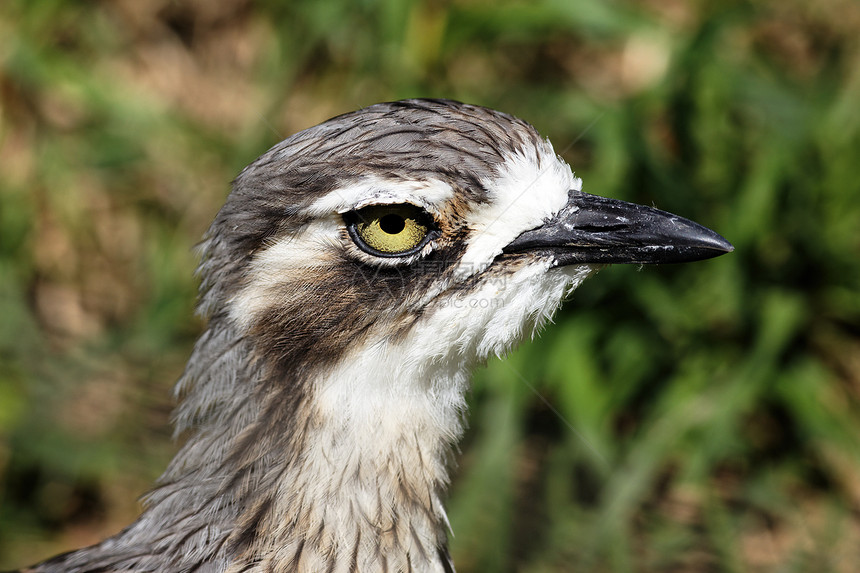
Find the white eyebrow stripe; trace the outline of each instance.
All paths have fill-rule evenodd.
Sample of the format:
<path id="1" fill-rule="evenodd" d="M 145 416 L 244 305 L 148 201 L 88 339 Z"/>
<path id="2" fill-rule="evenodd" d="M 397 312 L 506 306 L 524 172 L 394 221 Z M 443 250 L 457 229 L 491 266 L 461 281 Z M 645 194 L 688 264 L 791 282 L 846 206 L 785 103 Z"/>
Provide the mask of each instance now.
<path id="1" fill-rule="evenodd" d="M 424 208 L 433 213 L 442 211 L 442 206 L 454 196 L 454 190 L 450 185 L 437 179 L 418 180 L 390 179 L 374 176 L 366 176 L 343 187 L 336 188 L 314 202 L 303 210 L 304 214 L 314 217 L 319 217 L 333 213 L 343 213 L 374 204 L 411 203 Z"/>

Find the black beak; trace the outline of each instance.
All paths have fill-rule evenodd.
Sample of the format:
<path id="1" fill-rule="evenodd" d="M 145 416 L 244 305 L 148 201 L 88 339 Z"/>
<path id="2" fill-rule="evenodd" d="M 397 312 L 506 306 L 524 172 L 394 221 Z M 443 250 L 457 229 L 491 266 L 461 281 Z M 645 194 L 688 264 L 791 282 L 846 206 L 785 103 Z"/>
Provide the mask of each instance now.
<path id="1" fill-rule="evenodd" d="M 622 263 L 645 264 L 690 262 L 714 257 L 733 251 L 733 246 L 717 233 L 692 221 L 658 209 L 570 190 L 568 204 L 554 217 L 538 228 L 524 232 L 504 248 L 505 253 L 534 253 L 554 257 L 556 266 L 584 263 Z"/>

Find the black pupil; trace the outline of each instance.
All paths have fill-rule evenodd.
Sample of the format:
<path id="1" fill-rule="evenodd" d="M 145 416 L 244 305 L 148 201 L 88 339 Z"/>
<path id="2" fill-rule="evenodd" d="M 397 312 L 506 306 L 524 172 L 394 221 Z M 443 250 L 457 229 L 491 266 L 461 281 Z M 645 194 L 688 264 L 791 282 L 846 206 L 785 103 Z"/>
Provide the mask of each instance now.
<path id="1" fill-rule="evenodd" d="M 381 230 L 388 234 L 397 234 L 403 231 L 406 223 L 404 217 L 394 214 L 387 214 L 380 218 L 379 223 Z"/>

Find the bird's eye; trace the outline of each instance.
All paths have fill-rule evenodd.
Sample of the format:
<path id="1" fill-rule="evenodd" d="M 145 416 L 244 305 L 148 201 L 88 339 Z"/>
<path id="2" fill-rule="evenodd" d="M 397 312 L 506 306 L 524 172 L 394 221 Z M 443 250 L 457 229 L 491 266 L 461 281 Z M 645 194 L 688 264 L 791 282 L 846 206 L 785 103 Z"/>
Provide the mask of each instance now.
<path id="1" fill-rule="evenodd" d="M 421 208 L 407 204 L 379 205 L 369 206 L 346 214 L 344 218 L 351 238 L 363 251 L 376 256 L 389 257 L 409 255 L 418 251 L 432 238 L 435 228 L 431 217 Z"/>

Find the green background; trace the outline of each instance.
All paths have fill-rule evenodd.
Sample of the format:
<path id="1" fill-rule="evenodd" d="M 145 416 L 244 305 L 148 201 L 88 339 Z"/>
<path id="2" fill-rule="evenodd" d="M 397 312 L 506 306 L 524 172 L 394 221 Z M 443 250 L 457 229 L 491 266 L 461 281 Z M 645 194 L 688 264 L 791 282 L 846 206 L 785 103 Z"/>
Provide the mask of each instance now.
<path id="1" fill-rule="evenodd" d="M 0 568 L 24 565 L 116 532 L 135 517 L 141 496 L 175 451 L 169 424 L 172 387 L 202 326 L 193 316 L 195 244 L 220 206 L 237 171 L 281 138 L 337 114 L 380 101 L 420 96 L 449 97 L 500 109 L 532 122 L 582 177 L 589 192 L 657 206 L 704 223 L 732 241 L 737 251 L 720 259 L 674 267 L 610 267 L 581 287 L 541 338 L 475 374 L 471 421 L 451 491 L 452 551 L 460 573 L 483 571 L 553 572 L 857 571 L 860 555 L 860 5 L 854 0 L 766 0 L 324 1 L 277 2 L 4 0 L 0 5 Z"/>

